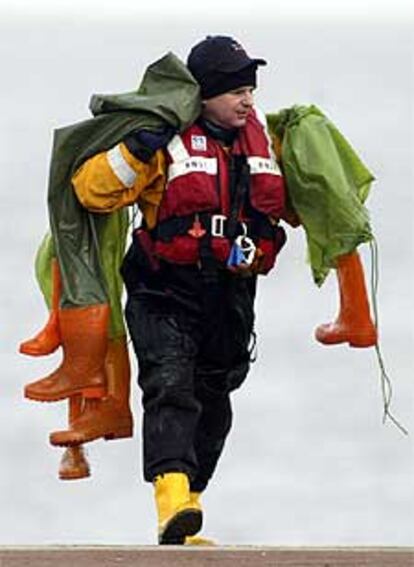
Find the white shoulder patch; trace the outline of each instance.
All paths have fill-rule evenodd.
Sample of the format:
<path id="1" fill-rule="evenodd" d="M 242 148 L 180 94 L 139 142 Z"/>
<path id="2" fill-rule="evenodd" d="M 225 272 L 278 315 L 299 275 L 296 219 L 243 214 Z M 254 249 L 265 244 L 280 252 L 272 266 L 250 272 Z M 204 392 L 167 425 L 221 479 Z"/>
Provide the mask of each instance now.
<path id="1" fill-rule="evenodd" d="M 200 135 L 192 135 L 191 138 L 191 147 L 193 150 L 200 151 L 207 151 L 207 140 L 206 136 Z"/>

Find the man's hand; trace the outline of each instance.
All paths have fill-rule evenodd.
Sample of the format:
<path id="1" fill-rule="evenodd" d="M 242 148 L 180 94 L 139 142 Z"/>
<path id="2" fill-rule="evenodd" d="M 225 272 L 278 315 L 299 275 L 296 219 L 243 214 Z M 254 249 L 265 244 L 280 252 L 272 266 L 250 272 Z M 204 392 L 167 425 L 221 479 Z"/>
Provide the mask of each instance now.
<path id="1" fill-rule="evenodd" d="M 260 248 L 256 248 L 254 258 L 250 264 L 246 263 L 242 263 L 236 266 L 228 266 L 228 269 L 234 274 L 243 277 L 249 277 L 249 276 L 261 273 L 263 267 L 264 259 L 264 253 Z"/>
<path id="2" fill-rule="evenodd" d="M 284 211 L 284 212 L 281 217 L 284 221 L 294 228 L 295 228 L 301 225 L 301 221 L 295 210 L 293 208 L 289 208 Z"/>
<path id="3" fill-rule="evenodd" d="M 165 147 L 176 133 L 176 130 L 170 126 L 165 127 L 157 130 L 144 129 L 140 129 L 133 132 L 124 139 L 124 142 L 129 151 L 138 159 L 146 163 L 148 163 L 158 149 Z"/>

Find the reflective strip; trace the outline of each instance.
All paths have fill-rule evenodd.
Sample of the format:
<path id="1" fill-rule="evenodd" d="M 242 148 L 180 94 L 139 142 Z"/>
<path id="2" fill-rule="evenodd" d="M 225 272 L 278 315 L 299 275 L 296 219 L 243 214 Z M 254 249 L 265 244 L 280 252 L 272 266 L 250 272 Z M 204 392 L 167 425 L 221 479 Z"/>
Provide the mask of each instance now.
<path id="1" fill-rule="evenodd" d="M 201 156 L 195 156 L 183 161 L 169 165 L 168 176 L 168 181 L 171 181 L 177 177 L 196 172 L 197 173 L 205 173 L 209 175 L 217 175 L 218 169 L 217 162 L 217 158 L 205 158 Z"/>
<path id="2" fill-rule="evenodd" d="M 171 140 L 167 146 L 167 150 L 171 157 L 173 162 L 179 162 L 187 160 L 191 157 L 187 150 L 182 140 L 181 136 L 177 134 Z"/>
<path id="3" fill-rule="evenodd" d="M 272 175 L 281 175 L 280 169 L 276 161 L 270 158 L 256 157 L 248 157 L 247 161 L 250 167 L 250 172 L 252 175 L 265 173 Z"/>
<path id="4" fill-rule="evenodd" d="M 109 164 L 111 168 L 114 173 L 123 184 L 127 187 L 131 187 L 134 185 L 137 175 L 133 168 L 131 167 L 122 154 L 120 144 L 119 144 L 107 152 L 106 156 Z"/>
<path id="5" fill-rule="evenodd" d="M 261 110 L 255 107 L 255 111 L 256 117 L 260 123 L 263 127 L 264 132 L 263 132 L 266 138 L 268 147 L 269 154 L 271 157 L 273 163 L 273 167 L 276 171 L 278 175 L 282 175 L 281 171 L 276 159 L 272 144 L 272 141 L 267 129 L 267 121 L 265 113 Z"/>
<path id="6" fill-rule="evenodd" d="M 264 112 L 260 109 L 256 107 L 254 109 L 256 116 L 256 117 L 261 124 L 264 128 L 266 131 L 267 123 L 266 116 Z"/>

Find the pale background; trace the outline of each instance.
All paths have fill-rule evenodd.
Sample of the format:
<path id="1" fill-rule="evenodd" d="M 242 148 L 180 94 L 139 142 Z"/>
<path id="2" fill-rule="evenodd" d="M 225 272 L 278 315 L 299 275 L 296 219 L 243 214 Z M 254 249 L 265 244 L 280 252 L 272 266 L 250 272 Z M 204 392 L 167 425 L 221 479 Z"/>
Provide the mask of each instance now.
<path id="1" fill-rule="evenodd" d="M 377 177 L 368 204 L 380 249 L 380 277 L 379 302 L 382 352 L 394 384 L 393 410 L 412 434 L 404 438 L 392 425 L 382 425 L 379 373 L 374 351 L 320 346 L 313 339 L 313 327 L 333 317 L 338 302 L 334 275 L 320 291 L 313 285 L 308 268 L 302 230 L 291 231 L 276 273 L 261 281 L 258 305 L 259 357 L 245 386 L 234 396 L 235 425 L 215 479 L 205 496 L 205 532 L 225 544 L 313 545 L 414 545 L 414 486 L 413 211 L 414 153 L 413 15 L 409 1 L 340 1 L 257 0 L 253 3 L 211 0 L 204 2 L 79 1 L 49 2 L 0 0 L 1 108 L 0 116 L 1 262 L 0 517 L 0 544 L 147 544 L 155 542 L 155 517 L 151 487 L 141 480 L 140 408 L 134 373 L 133 404 L 137 425 L 134 439 L 110 443 L 98 441 L 87 448 L 94 476 L 88 480 L 64 483 L 56 478 L 61 451 L 48 445 L 48 432 L 66 426 L 66 403 L 40 404 L 22 399 L 23 385 L 56 368 L 60 355 L 36 360 L 17 355 L 17 344 L 40 327 L 47 315 L 33 276 L 33 256 L 47 225 L 46 194 L 52 129 L 87 118 L 89 96 L 95 92 L 120 92 L 134 89 L 146 65 L 171 50 L 184 59 L 190 46 L 210 32 L 237 36 L 253 56 L 265 57 L 270 64 L 261 71 L 258 104 L 267 112 L 297 103 L 315 103 L 323 109 L 341 129 Z M 369 250 L 362 249 L 365 265 L 369 273 Z"/>

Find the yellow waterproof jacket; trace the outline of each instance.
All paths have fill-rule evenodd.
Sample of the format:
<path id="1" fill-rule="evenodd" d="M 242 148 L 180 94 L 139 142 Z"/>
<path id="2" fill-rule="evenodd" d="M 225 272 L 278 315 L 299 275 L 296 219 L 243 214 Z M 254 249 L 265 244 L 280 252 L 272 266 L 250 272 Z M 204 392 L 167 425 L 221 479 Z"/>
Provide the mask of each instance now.
<path id="1" fill-rule="evenodd" d="M 76 194 L 81 204 L 90 211 L 98 213 L 107 213 L 115 211 L 123 207 L 137 203 L 143 215 L 148 228 L 152 229 L 156 223 L 158 207 L 166 184 L 166 158 L 163 150 L 158 150 L 148 163 L 144 163 L 131 154 L 125 144 L 121 142 L 108 151 L 99 153 L 89 159 L 77 170 L 72 178 L 72 182 Z"/>

